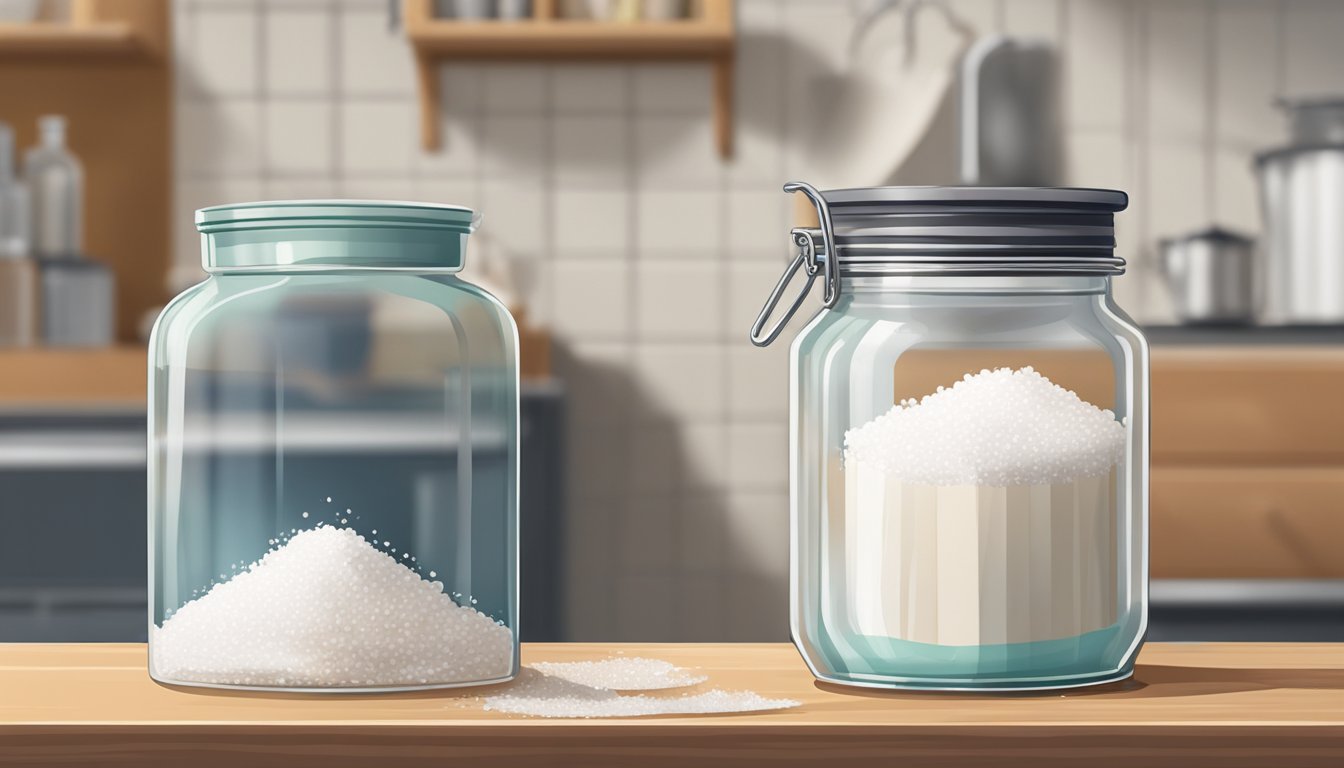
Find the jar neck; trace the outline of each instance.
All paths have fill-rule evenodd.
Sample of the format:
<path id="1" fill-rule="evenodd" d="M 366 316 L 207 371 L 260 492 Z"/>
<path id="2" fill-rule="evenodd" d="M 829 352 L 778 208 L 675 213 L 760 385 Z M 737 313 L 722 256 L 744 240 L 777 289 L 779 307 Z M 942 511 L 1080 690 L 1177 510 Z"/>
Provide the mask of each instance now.
<path id="1" fill-rule="evenodd" d="M 848 276 L 841 274 L 840 294 L 861 297 L 879 294 L 1040 295 L 1109 295 L 1111 288 L 1111 277 L 1104 275 L 973 276 Z"/>
<path id="2" fill-rule="evenodd" d="M 213 274 L 275 272 L 279 273 L 370 270 L 427 273 L 451 273 L 461 271 L 464 261 L 468 233 L 445 228 L 321 226 L 317 227 L 268 228 L 202 233 L 202 262 L 206 271 Z"/>

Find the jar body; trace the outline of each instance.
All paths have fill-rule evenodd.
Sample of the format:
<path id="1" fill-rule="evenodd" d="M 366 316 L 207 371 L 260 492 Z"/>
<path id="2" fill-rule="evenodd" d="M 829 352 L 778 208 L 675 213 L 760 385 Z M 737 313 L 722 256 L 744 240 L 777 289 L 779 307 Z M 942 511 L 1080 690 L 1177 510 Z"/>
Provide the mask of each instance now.
<path id="1" fill-rule="evenodd" d="M 835 308 L 820 312 L 792 344 L 792 633 L 802 655 L 819 678 L 843 684 L 942 689 L 1032 689 L 1094 684 L 1128 677 L 1147 626 L 1148 352 L 1141 333 L 1110 299 L 1109 277 L 874 277 L 845 279 Z M 1081 397 L 1090 418 L 1112 417 L 1118 456 L 1106 469 L 1051 479 L 957 479 L 966 457 L 926 457 L 930 477 L 898 477 L 899 469 L 872 471 L 846 454 L 846 439 L 881 416 L 983 371 L 1029 367 Z M 1014 430 L 982 434 L 975 423 L 955 420 L 962 404 L 949 391 L 944 417 L 963 432 L 954 440 L 998 442 L 967 449 L 1015 460 Z M 913 445 L 902 455 L 919 457 L 925 446 Z M 926 450 L 952 444 L 939 437 Z M 935 421 L 924 427 L 945 434 Z M 928 440 L 928 431 L 907 438 Z M 886 437 L 907 440 L 899 430 Z"/>
<path id="2" fill-rule="evenodd" d="M 337 268 L 261 269 L 214 275 L 175 299 L 162 313 L 151 337 L 149 374 L 150 674 L 164 683 L 292 690 L 394 690 L 487 683 L 510 679 L 518 670 L 517 617 L 518 393 L 517 330 L 507 311 L 491 296 L 446 272 Z"/>

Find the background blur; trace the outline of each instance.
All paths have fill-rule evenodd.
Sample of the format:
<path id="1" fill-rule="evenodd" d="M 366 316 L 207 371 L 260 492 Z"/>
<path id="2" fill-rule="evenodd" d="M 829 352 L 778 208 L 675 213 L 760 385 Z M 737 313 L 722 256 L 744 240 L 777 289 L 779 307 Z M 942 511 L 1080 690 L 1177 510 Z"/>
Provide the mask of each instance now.
<path id="1" fill-rule="evenodd" d="M 0 118 L 14 127 L 20 149 L 37 142 L 36 115 L 67 114 L 69 147 L 85 166 L 86 252 L 115 274 L 117 331 L 109 349 L 9 350 L 0 391 L 0 639 L 135 639 L 143 634 L 143 433 L 143 357 L 137 338 L 146 313 L 203 276 L 192 212 L 206 205 L 255 199 L 350 197 L 456 202 L 485 212 L 466 276 L 496 290 L 536 334 L 531 392 L 563 404 L 535 466 L 559 479 L 541 511 L 555 521 L 560 612 L 553 636 L 579 640 L 786 640 L 788 633 L 788 344 L 754 349 L 746 332 L 785 262 L 794 204 L 779 188 L 790 179 L 831 186 L 960 182 L 964 177 L 965 87 L 975 77 L 993 103 L 984 152 L 1015 157 L 1034 146 L 1043 181 L 1128 190 L 1132 207 L 1117 218 L 1119 249 L 1131 270 L 1116 282 L 1116 299 L 1177 359 L 1215 360 L 1191 392 L 1220 390 L 1219 350 L 1289 389 L 1295 374 L 1338 386 L 1343 333 L 1334 322 L 1185 328 L 1161 267 L 1159 242 L 1217 225 L 1255 239 L 1264 233 L 1254 155 L 1290 143 L 1288 120 L 1275 99 L 1344 95 L 1344 3 L 1312 0 L 962 0 L 884 5 L 856 0 L 737 0 L 730 94 L 715 79 L 714 61 L 649 62 L 636 55 L 576 63 L 538 58 L 526 48 L 432 62 L 437 78 L 418 72 L 404 11 L 379 0 L 96 0 L 40 10 L 49 26 L 68 24 L 69 14 L 122 14 L 143 31 L 134 49 L 0 26 Z M 1154 577 L 1172 577 L 1170 631 L 1231 637 L 1276 624 L 1298 639 L 1340 633 L 1340 564 L 1312 542 L 1344 540 L 1344 448 L 1326 439 L 1318 451 L 1179 457 L 1165 487 L 1154 472 L 1154 514 L 1208 501 L 1195 517 L 1163 523 L 1182 547 L 1224 550 L 1208 567 L 1185 567 L 1198 553 L 1155 547 Z M 1027 74 L 1004 82 L 967 64 L 973 45 L 1000 35 L 1010 41 L 1004 70 Z M 1249 496 L 1258 506 L 1218 523 L 1223 498 Z M 1255 547 L 1273 547 L 1276 569 L 1257 573 Z M 68 552 L 57 567 L 34 562 L 31 549 Z M 1270 469 L 1251 490 L 1222 481 Z M 1259 384 L 1240 405 L 1254 415 L 1267 389 Z M 124 78 L 71 90 L 60 79 Z M 1295 373 L 1274 369 L 1276 355 L 1291 355 Z M 732 154 L 723 154 L 722 121 L 727 121 Z M 426 134 L 438 134 L 442 148 L 425 150 Z M 55 542 L 97 537 L 97 546 Z"/>

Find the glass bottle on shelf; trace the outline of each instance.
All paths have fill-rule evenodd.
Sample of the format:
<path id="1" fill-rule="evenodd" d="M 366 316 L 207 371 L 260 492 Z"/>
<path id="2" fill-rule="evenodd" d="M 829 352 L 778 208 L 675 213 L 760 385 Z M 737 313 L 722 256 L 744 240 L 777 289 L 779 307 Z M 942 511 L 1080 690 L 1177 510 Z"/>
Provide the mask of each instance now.
<path id="1" fill-rule="evenodd" d="M 67 147 L 65 117 L 49 114 L 39 120 L 40 143 L 25 155 L 25 178 L 29 191 L 32 213 L 32 251 L 39 261 L 41 293 L 41 333 L 43 342 L 52 346 L 105 346 L 112 343 L 114 336 L 114 277 L 108 268 L 84 255 L 82 238 L 83 190 L 83 171 L 80 163 Z"/>
<path id="2" fill-rule="evenodd" d="M 30 254 L 28 190 L 14 172 L 14 134 L 9 125 L 0 121 L 0 347 L 15 347 L 32 345 L 36 337 L 37 315 L 37 271 Z"/>

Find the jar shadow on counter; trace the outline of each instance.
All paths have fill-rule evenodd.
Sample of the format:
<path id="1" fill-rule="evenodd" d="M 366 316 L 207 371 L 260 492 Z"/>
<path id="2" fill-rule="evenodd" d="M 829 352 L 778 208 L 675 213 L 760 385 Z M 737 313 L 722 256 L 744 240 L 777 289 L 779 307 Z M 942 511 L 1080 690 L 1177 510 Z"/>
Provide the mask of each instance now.
<path id="1" fill-rule="evenodd" d="M 297 692 L 272 690 L 255 690 L 210 686 L 182 685 L 153 680 L 154 684 L 161 688 L 188 695 L 245 700 L 300 701 L 320 701 L 363 702 L 437 699 L 447 701 L 469 701 L 503 691 L 515 681 L 509 681 L 487 685 L 465 686 L 454 688 L 428 688 L 417 690 L 378 692 L 369 692 L 365 690 L 353 690 L 345 692 L 338 688 L 329 688 L 318 691 Z"/>
<path id="2" fill-rule="evenodd" d="M 980 700 L 1004 698 L 1017 699 L 1100 697 L 1131 698 L 1168 698 L 1223 694 L 1275 689 L 1344 690 L 1344 670 L 1251 668 L 1241 669 L 1158 665 L 1138 663 L 1131 678 L 1113 683 L 1080 688 L 1032 691 L 1009 691 L 990 693 L 967 691 L 885 690 L 853 687 L 817 681 L 814 685 L 820 690 L 844 695 L 883 699 L 912 699 L 922 698 Z"/>
<path id="3" fill-rule="evenodd" d="M 1036 690 L 982 691 L 965 690 L 895 689 L 887 690 L 830 683 L 818 680 L 813 683 L 818 690 L 841 695 L 878 699 L 907 700 L 930 699 L 980 701 L 998 699 L 1032 699 L 1069 698 L 1099 696 L 1125 696 L 1134 694 L 1150 688 L 1149 683 L 1142 680 L 1136 671 L 1135 676 L 1118 682 L 1068 688 Z"/>

